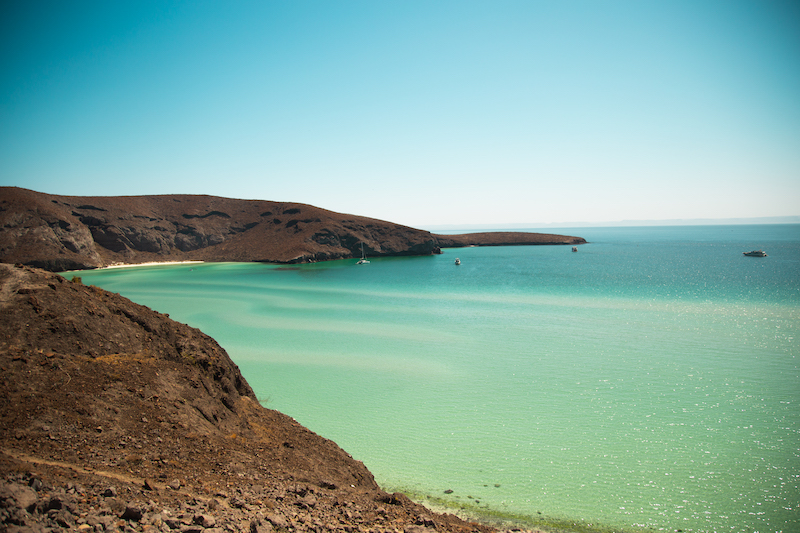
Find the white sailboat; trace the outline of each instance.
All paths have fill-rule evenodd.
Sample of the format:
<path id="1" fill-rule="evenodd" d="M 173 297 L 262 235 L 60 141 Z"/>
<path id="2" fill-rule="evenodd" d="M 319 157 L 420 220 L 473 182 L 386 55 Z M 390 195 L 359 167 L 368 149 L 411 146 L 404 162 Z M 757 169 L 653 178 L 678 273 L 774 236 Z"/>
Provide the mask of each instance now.
<path id="1" fill-rule="evenodd" d="M 371 262 L 370 261 L 366 259 L 364 251 L 363 242 L 361 244 L 362 257 L 356 264 L 360 265 L 363 264 L 368 264 Z"/>

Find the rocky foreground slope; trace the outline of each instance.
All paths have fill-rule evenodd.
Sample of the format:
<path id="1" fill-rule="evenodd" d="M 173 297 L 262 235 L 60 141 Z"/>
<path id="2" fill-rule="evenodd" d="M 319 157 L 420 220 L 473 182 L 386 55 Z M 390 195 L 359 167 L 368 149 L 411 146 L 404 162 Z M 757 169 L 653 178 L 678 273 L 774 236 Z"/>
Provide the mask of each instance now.
<path id="1" fill-rule="evenodd" d="M 367 468 L 333 443 L 311 432 L 286 415 L 261 407 L 236 365 L 213 339 L 194 329 L 112 293 L 22 265 L 0 264 L 0 531 L 178 531 L 182 532 L 355 531 L 455 532 L 487 531 L 491 528 L 429 511 L 400 494 L 388 494 L 379 488 Z"/>
<path id="2" fill-rule="evenodd" d="M 428 255 L 450 246 L 505 244 L 579 244 L 586 241 L 578 237 L 517 232 L 505 234 L 492 233 L 468 236 L 444 236 L 380 220 L 337 213 L 305 204 L 189 195 L 118 197 L 79 197 L 50 195 L 14 187 L 0 187 L 0 261 L 30 265 L 53 271 L 77 270 L 119 263 L 196 260 L 211 261 L 257 261 L 277 263 L 303 263 L 361 256 L 361 245 L 368 256 Z"/>

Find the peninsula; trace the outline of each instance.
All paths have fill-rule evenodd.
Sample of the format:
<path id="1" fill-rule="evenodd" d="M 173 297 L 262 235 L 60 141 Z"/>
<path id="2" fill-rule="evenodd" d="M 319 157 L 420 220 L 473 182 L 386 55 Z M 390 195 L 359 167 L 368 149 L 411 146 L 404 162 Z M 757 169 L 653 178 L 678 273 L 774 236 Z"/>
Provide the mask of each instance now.
<path id="1" fill-rule="evenodd" d="M 202 332 L 112 293 L 48 272 L 96 268 L 117 264 L 200 260 L 300 263 L 360 256 L 362 243 L 370 257 L 434 254 L 444 247 L 584 243 L 579 237 L 513 232 L 445 236 L 370 218 L 340 214 L 304 204 L 182 195 L 126 197 L 66 197 L 7 187 L 0 189 L 0 511 L 0 528 L 12 531 L 170 531 L 220 533 L 227 531 L 314 531 L 431 533 L 435 532 L 487 532 L 495 529 L 448 514 L 436 513 L 400 494 L 382 491 L 367 468 L 333 442 L 315 434 L 287 416 L 262 406 L 244 377 L 223 348 Z"/>
<path id="2" fill-rule="evenodd" d="M 585 243 L 581 237 L 523 232 L 495 232 L 460 235 L 441 235 L 385 221 L 330 211 L 306 204 L 260 200 L 245 200 L 199 195 L 179 195 L 96 197 L 56 196 L 14 187 L 1 187 L 0 192 L 0 262 L 25 264 L 53 271 L 92 269 L 117 264 L 181 261 L 301 263 L 360 257 L 362 246 L 369 257 L 435 254 L 448 247 L 503 245 L 573 245 Z"/>

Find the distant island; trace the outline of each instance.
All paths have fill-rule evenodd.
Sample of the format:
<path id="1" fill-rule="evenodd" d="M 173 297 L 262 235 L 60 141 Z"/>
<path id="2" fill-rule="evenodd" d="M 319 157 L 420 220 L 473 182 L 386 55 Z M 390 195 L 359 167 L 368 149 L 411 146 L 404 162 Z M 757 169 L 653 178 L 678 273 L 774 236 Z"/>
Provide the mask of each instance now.
<path id="1" fill-rule="evenodd" d="M 442 235 L 389 222 L 355 215 L 343 214 L 300 203 L 234 199 L 202 195 L 174 195 L 95 197 L 52 195 L 15 187 L 1 187 L 0 196 L 0 262 L 22 264 L 54 271 L 91 269 L 118 264 L 179 261 L 305 263 L 359 257 L 362 246 L 369 257 L 437 254 L 449 247 L 509 245 L 575 245 L 587 242 L 581 237 L 527 232 L 490 232 L 456 235 Z"/>

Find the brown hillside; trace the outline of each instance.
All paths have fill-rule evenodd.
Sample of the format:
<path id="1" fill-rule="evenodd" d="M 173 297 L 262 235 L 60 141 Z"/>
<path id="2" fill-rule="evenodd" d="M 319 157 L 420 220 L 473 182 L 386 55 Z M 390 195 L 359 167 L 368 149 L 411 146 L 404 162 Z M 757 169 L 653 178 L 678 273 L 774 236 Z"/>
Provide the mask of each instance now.
<path id="1" fill-rule="evenodd" d="M 399 495 L 380 491 L 369 471 L 335 444 L 307 430 L 291 418 L 260 406 L 235 364 L 215 341 L 201 332 L 115 294 L 76 283 L 38 269 L 0 263 L 0 531 L 42 531 L 243 531 L 257 533 L 272 531 L 488 531 L 487 527 L 466 523 L 451 515 L 437 515 Z"/>
<path id="2" fill-rule="evenodd" d="M 305 204 L 186 195 L 114 197 L 81 197 L 49 195 L 15 187 L 1 187 L 0 192 L 0 262 L 19 263 L 54 271 L 75 270 L 100 267 L 112 264 L 186 260 L 291 263 L 320 261 L 360 256 L 362 243 L 368 256 L 426 255 L 439 252 L 442 246 L 487 245 L 498 244 L 499 234 L 487 233 L 478 238 L 470 236 L 444 236 L 376 219 L 337 213 Z M 510 232 L 502 237 L 518 244 L 576 244 L 585 242 L 582 238 Z"/>
<path id="3" fill-rule="evenodd" d="M 305 204 L 186 195 L 122 197 L 69 197 L 44 194 L 17 188 L 1 188 L 0 193 L 0 262 L 18 262 L 53 270 L 92 268 L 120 262 L 127 263 L 186 260 L 223 261 L 258 261 L 282 263 L 308 262 L 360 256 L 361 242 L 369 256 L 430 254 L 437 250 L 435 238 L 428 232 L 364 217 L 336 213 Z"/>
<path id="4" fill-rule="evenodd" d="M 474 246 L 504 246 L 527 245 L 568 245 L 583 244 L 587 241 L 582 238 L 562 235 L 521 232 L 485 232 L 483 233 L 476 233 L 453 235 L 436 235 L 439 246 L 443 248 Z"/>

